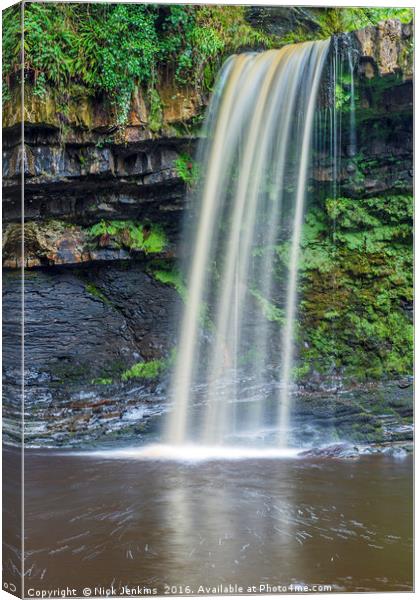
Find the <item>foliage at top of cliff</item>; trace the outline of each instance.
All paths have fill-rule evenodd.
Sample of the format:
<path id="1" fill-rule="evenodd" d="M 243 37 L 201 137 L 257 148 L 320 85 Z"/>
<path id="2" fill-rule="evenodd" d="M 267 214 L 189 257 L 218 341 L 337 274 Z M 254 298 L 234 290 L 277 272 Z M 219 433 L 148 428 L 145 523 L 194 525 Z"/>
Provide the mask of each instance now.
<path id="1" fill-rule="evenodd" d="M 374 26 L 383 21 L 389 19 L 397 19 L 404 23 L 408 23 L 412 21 L 413 17 L 413 8 L 369 8 L 365 7 L 361 8 L 350 8 L 315 8 L 311 9 L 311 14 L 316 31 L 309 30 L 299 26 L 281 38 L 283 43 L 294 43 L 321 38 L 325 38 L 337 34 L 359 30 L 370 26 Z"/>
<path id="2" fill-rule="evenodd" d="M 29 2 L 24 4 L 24 53 L 25 79 L 33 86 L 33 94 L 43 97 L 51 86 L 62 98 L 64 107 L 69 96 L 84 95 L 105 96 L 117 108 L 118 122 L 124 123 L 128 114 L 132 92 L 137 85 L 153 90 L 159 78 L 174 78 L 177 84 L 193 86 L 201 90 L 209 90 L 224 58 L 230 54 L 243 49 L 278 47 L 289 41 L 299 41 L 303 34 L 297 30 L 286 39 L 267 34 L 253 26 L 246 20 L 246 6 L 128 4 L 52 3 Z M 320 9 L 317 15 L 319 30 L 310 34 L 312 39 L 362 27 L 390 17 L 411 20 L 412 9 L 358 9 Z M 19 81 L 21 61 L 21 27 L 20 4 L 5 10 L 3 17 L 3 98 L 10 99 L 10 89 Z"/>
<path id="3" fill-rule="evenodd" d="M 178 84 L 210 87 L 223 57 L 241 47 L 270 46 L 270 37 L 256 30 L 246 22 L 243 7 L 194 6 L 138 4 L 116 4 L 30 3 L 25 5 L 24 25 L 25 75 L 35 86 L 34 94 L 43 95 L 47 84 L 64 90 L 70 83 L 81 86 L 86 93 L 106 95 L 117 107 L 124 118 L 128 111 L 131 94 L 135 86 L 141 84 L 153 89 L 159 75 L 174 77 Z M 7 84 L 5 92 L 18 76 L 21 62 L 19 7 L 12 7 L 4 14 L 3 29 L 3 82 Z"/>

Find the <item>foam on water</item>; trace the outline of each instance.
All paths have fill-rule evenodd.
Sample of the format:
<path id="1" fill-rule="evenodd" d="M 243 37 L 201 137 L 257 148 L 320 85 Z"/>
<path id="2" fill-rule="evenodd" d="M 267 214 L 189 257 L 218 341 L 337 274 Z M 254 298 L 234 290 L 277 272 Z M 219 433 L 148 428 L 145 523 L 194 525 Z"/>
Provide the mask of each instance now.
<path id="1" fill-rule="evenodd" d="M 245 460 L 250 459 L 284 459 L 297 457 L 302 450 L 297 448 L 260 448 L 240 446 L 207 446 L 191 444 L 192 445 L 177 445 L 156 444 L 140 447 L 134 447 L 77 452 L 72 454 L 109 459 L 120 459 L 185 462 L 192 462 Z"/>

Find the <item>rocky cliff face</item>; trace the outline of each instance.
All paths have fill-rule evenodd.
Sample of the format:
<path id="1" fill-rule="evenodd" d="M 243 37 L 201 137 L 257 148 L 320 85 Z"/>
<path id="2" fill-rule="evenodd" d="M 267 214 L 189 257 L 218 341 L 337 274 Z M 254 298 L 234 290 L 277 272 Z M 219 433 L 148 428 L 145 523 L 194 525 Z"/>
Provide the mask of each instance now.
<path id="1" fill-rule="evenodd" d="M 193 154 L 206 99 L 195 90 L 178 91 L 169 83 L 160 93 L 164 110 L 157 130 L 140 93 L 134 95 L 127 127 L 115 128 L 109 108 L 89 98 L 70 98 L 64 114 L 52 95 L 45 100 L 37 99 L 28 88 L 25 97 L 25 144 L 21 149 L 18 96 L 5 107 L 3 127 L 3 262 L 4 268 L 5 402 L 9 435 L 13 438 L 19 406 L 20 380 L 18 339 L 21 290 L 19 267 L 25 266 L 25 370 L 28 443 L 75 443 L 129 427 L 134 410 L 152 414 L 162 391 L 160 385 L 176 341 L 176 318 L 184 291 L 176 268 L 179 255 L 192 250 L 180 246 L 182 217 L 188 207 L 185 179 L 178 163 Z M 338 175 L 342 194 L 350 199 L 410 193 L 412 176 L 411 114 L 412 110 L 411 29 L 396 22 L 340 38 L 337 42 L 343 53 L 349 43 L 357 50 L 356 81 L 359 94 L 357 109 L 358 149 L 344 146 Z M 325 198 L 334 173 L 327 156 L 311 181 Z M 161 379 L 132 379 L 132 366 L 153 364 Z M 21 199 L 22 168 L 25 181 L 25 252 L 22 258 Z M 327 293 L 319 282 L 315 285 L 321 295 Z M 316 271 L 307 275 L 313 287 Z M 154 373 L 139 369 L 143 377 Z"/>

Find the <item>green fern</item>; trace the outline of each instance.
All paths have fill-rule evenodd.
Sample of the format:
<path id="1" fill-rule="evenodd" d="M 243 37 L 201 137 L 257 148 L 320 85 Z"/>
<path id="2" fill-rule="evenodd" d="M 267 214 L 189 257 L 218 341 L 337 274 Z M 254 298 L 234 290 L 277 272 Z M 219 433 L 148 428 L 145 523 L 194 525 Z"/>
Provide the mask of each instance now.
<path id="1" fill-rule="evenodd" d="M 104 236 L 115 242 L 118 246 L 136 250 L 141 250 L 146 253 L 159 253 L 163 251 L 167 245 L 167 239 L 162 229 L 156 225 L 146 225 L 138 222 L 130 221 L 107 221 L 103 220 L 89 228 L 88 232 L 89 236 L 95 240 Z"/>

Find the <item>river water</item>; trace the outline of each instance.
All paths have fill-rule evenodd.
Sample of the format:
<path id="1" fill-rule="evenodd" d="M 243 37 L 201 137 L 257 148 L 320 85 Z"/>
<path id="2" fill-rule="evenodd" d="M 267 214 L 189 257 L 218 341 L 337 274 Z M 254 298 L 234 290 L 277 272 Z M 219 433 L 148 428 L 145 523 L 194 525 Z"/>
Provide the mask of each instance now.
<path id="1" fill-rule="evenodd" d="M 316 458 L 294 458 L 194 461 L 183 462 L 128 458 L 120 456 L 29 450 L 25 456 L 25 521 L 26 589 L 41 590 L 67 586 L 77 589 L 79 596 L 84 587 L 113 588 L 119 594 L 122 586 L 156 589 L 157 594 L 205 592 L 207 587 L 242 586 L 245 591 L 276 591 L 276 586 L 303 585 L 331 585 L 334 591 L 412 590 L 412 459 L 378 455 L 361 457 L 355 460 Z M 6 483 L 5 495 L 9 500 L 13 488 Z M 6 548 L 6 559 L 12 564 L 14 555 Z"/>

